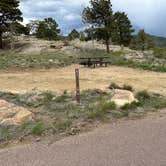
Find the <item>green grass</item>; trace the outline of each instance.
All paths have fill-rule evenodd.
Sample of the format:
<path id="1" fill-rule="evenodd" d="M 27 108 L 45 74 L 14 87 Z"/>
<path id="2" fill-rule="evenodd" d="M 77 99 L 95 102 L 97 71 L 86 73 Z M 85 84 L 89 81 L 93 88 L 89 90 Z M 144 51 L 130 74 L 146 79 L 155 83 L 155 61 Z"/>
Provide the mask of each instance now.
<path id="1" fill-rule="evenodd" d="M 34 123 L 34 125 L 31 132 L 32 132 L 32 134 L 36 135 L 40 135 L 44 132 L 45 128 L 44 122 L 42 121 L 38 121 L 38 123 L 37 121 L 35 125 Z"/>
<path id="2" fill-rule="evenodd" d="M 72 121 L 68 119 L 63 119 L 61 120 L 56 121 L 53 123 L 54 129 L 55 130 L 57 131 L 55 132 L 63 132 L 70 128 L 71 124 L 72 126 Z"/>
<path id="3" fill-rule="evenodd" d="M 120 66 L 124 66 L 132 68 L 137 68 L 145 70 L 160 72 L 166 72 L 166 64 L 163 63 L 163 64 L 154 65 L 153 62 L 149 61 L 139 62 L 128 60 L 124 60 L 122 56 L 121 58 L 113 58 L 112 63 L 112 65 Z"/>
<path id="4" fill-rule="evenodd" d="M 105 50 L 93 49 L 83 49 L 77 50 L 77 52 L 72 51 L 74 52 L 67 53 L 63 51 L 56 51 L 52 53 L 48 52 L 47 50 L 42 52 L 38 55 L 30 55 L 18 54 L 17 52 L 7 51 L 0 52 L 0 69 L 15 68 L 46 68 L 61 67 L 73 64 L 78 63 L 80 57 L 97 57 L 106 56 L 110 57 L 106 60 L 111 61 L 112 65 L 123 66 L 125 66 L 133 68 L 140 68 L 140 69 L 153 71 L 160 72 L 166 72 L 165 53 L 166 48 L 156 48 L 153 50 L 154 54 L 153 60 L 152 58 L 145 58 L 143 62 L 141 62 L 133 60 L 126 60 L 125 55 L 127 55 L 131 52 L 127 51 L 120 51 L 112 52 L 109 54 L 104 51 Z"/>
<path id="5" fill-rule="evenodd" d="M 0 141 L 7 141 L 8 140 L 10 136 L 10 132 L 8 128 L 9 127 L 1 127 L 0 130 Z"/>
<path id="6" fill-rule="evenodd" d="M 153 49 L 154 52 L 154 56 L 161 59 L 166 59 L 166 48 L 164 47 L 157 47 Z"/>
<path id="7" fill-rule="evenodd" d="M 77 60 L 76 58 L 72 56 L 68 56 L 68 55 L 61 51 L 59 51 L 52 53 L 44 52 L 38 55 L 20 54 L 19 54 L 16 52 L 0 52 L 0 69 L 15 68 L 48 68 L 57 67 L 61 67 L 75 63 Z"/>
<path id="8" fill-rule="evenodd" d="M 93 50 L 91 49 L 81 50 L 79 54 L 80 57 L 97 57 L 106 56 L 110 58 L 106 59 L 112 63 L 112 65 L 120 66 L 124 66 L 133 68 L 137 68 L 145 70 L 160 72 L 166 72 L 166 64 L 164 58 L 165 60 L 165 49 L 163 48 L 156 48 L 154 51 L 154 55 L 153 59 L 146 57 L 143 62 L 141 62 L 133 60 L 126 60 L 125 55 L 127 55 L 131 52 L 127 51 L 117 51 L 109 53 L 109 54 L 107 53 L 103 50 L 97 50 L 99 49 Z M 163 62 L 159 64 L 156 58 L 156 57 L 161 59 L 162 60 L 163 58 Z"/>

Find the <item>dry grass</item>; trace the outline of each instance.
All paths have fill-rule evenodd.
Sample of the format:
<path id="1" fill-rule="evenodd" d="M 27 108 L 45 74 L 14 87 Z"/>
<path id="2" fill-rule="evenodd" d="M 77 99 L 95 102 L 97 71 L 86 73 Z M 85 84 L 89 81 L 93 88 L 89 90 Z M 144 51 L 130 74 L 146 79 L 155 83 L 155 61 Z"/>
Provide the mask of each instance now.
<path id="1" fill-rule="evenodd" d="M 112 66 L 105 68 L 100 68 L 92 69 L 80 67 L 80 79 L 81 89 L 92 89 L 97 88 L 104 89 L 109 86 L 111 82 L 115 82 L 120 85 L 126 84 L 131 86 L 137 91 L 146 90 L 152 92 L 159 93 L 166 96 L 166 73 L 162 73 L 146 71 L 135 69 L 128 68 L 124 67 L 118 67 Z M 74 65 L 63 68 L 55 69 L 31 69 L 22 71 L 20 70 L 12 70 L 8 71 L 0 70 L 0 86 L 1 84 L 0 90 L 3 91 L 21 92 L 26 92 L 35 88 L 42 90 L 64 91 L 64 90 L 73 91 L 75 90 L 75 83 L 74 70 L 77 65 Z"/>

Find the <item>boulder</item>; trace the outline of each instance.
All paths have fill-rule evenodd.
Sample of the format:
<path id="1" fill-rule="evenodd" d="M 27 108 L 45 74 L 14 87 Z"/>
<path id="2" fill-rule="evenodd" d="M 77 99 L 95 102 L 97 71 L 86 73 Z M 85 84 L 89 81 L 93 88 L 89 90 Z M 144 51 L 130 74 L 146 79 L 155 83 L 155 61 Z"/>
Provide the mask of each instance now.
<path id="1" fill-rule="evenodd" d="M 25 122 L 33 120 L 33 116 L 32 112 L 31 112 L 24 108 L 16 105 L 12 103 L 10 103 L 4 100 L 0 100 L 0 124 L 3 125 L 20 125 Z"/>
<path id="2" fill-rule="evenodd" d="M 113 102 L 117 105 L 118 109 L 119 108 L 125 105 L 126 104 L 130 104 L 135 101 L 137 102 L 137 99 L 135 99 L 134 95 L 131 91 L 123 90 L 115 89 L 113 95 L 112 99 L 110 100 Z"/>

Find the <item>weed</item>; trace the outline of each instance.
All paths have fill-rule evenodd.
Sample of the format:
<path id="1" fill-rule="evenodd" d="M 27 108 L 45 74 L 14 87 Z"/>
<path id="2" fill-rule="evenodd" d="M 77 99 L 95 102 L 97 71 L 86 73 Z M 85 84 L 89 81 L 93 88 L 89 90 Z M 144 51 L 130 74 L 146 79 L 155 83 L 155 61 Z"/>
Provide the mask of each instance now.
<path id="1" fill-rule="evenodd" d="M 45 126 L 43 122 L 41 121 L 40 121 L 36 122 L 36 123 L 32 129 L 32 134 L 36 135 L 40 135 L 44 132 L 45 128 Z"/>
<path id="2" fill-rule="evenodd" d="M 113 102 L 101 102 L 103 101 L 99 102 L 99 104 L 97 104 L 97 108 L 101 110 L 102 111 L 115 110 L 116 108 L 116 104 Z"/>
<path id="3" fill-rule="evenodd" d="M 41 92 L 40 96 L 43 96 L 43 103 L 47 104 L 48 103 L 51 101 L 52 101 L 52 100 L 55 96 L 56 95 L 52 92 L 50 91 L 46 91 L 42 93 Z"/>
<path id="4" fill-rule="evenodd" d="M 114 118 L 121 118 L 125 115 L 121 112 L 123 111 L 116 110 L 112 110 L 111 112 L 111 116 Z"/>
<path id="5" fill-rule="evenodd" d="M 99 103 L 90 105 L 87 109 L 88 110 L 87 114 L 87 118 L 90 119 L 100 119 L 104 118 L 105 115 L 111 110 L 117 109 L 116 108 L 116 106 L 114 102 L 106 102 L 100 101 Z"/>
<path id="6" fill-rule="evenodd" d="M 120 108 L 123 110 L 132 110 L 137 108 L 138 107 L 143 106 L 143 103 L 134 101 L 135 102 L 125 104 L 125 105 Z"/>
<path id="7" fill-rule="evenodd" d="M 136 97 L 139 101 L 143 101 L 151 98 L 151 95 L 145 90 L 142 91 L 137 93 L 136 96 Z"/>
<path id="8" fill-rule="evenodd" d="M 55 121 L 53 125 L 54 125 L 55 129 L 55 130 L 63 132 L 64 131 L 67 129 L 72 125 L 72 121 L 68 119 L 65 119 L 61 120 Z"/>
<path id="9" fill-rule="evenodd" d="M 105 114 L 106 114 L 106 111 L 103 111 L 99 109 L 95 109 L 97 110 L 92 110 L 87 113 L 87 118 L 90 119 L 103 119 Z"/>
<path id="10" fill-rule="evenodd" d="M 0 130 L 0 142 L 2 140 L 7 141 L 8 140 L 10 136 L 10 132 L 8 128 L 9 127 L 2 127 Z"/>

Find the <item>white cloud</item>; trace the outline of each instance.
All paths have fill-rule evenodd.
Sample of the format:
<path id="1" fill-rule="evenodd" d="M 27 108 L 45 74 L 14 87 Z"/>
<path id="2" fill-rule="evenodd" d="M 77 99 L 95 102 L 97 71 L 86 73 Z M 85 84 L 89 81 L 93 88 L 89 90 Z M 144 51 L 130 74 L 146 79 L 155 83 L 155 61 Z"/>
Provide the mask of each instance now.
<path id="1" fill-rule="evenodd" d="M 60 26 L 60 27 L 64 33 L 68 33 L 72 28 L 80 29 L 84 26 L 83 25 L 81 18 L 81 14 L 84 7 L 88 5 L 89 0 L 34 0 L 21 0 L 21 7 L 20 7 L 23 13 L 24 18 L 24 22 L 28 22 L 28 19 L 42 19 L 46 17 L 52 17 L 56 19 Z M 143 28 L 149 33 L 151 33 L 156 35 L 160 35 L 166 36 L 166 25 L 165 21 L 166 15 L 166 5 L 165 0 L 112 0 L 113 6 L 114 11 L 121 10 L 119 11 L 124 11 L 129 14 L 128 15 L 132 22 L 135 27 Z"/>
<path id="2" fill-rule="evenodd" d="M 166 15 L 166 5 L 165 0 L 124 0 L 113 0 L 113 6 L 114 10 L 117 10 L 124 11 L 127 13 L 133 24 L 145 29 L 148 33 L 151 33 L 156 35 L 160 35 L 166 36 L 166 25 L 165 21 Z"/>

